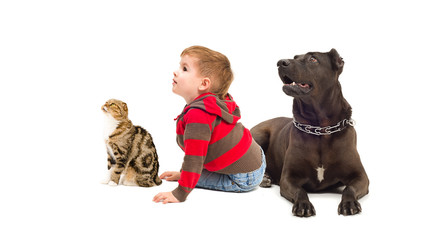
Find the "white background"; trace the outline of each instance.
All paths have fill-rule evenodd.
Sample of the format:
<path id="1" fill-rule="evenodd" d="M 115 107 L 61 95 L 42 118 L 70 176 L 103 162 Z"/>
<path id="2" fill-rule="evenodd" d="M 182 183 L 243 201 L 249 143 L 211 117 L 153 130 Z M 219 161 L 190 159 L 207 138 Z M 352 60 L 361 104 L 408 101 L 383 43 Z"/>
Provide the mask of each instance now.
<path id="1" fill-rule="evenodd" d="M 267 239 L 354 239 L 374 237 L 411 239 L 423 237 L 417 218 L 423 214 L 422 163 L 423 132 L 422 119 L 423 60 L 422 9 L 417 1 L 263 1 L 150 1 L 17 1 L 0 1 L 0 117 L 1 125 L 0 140 L 1 162 L 0 187 L 0 239 L 203 239 L 230 238 Z M 176 183 L 164 182 L 161 186 L 150 189 L 124 186 L 112 187 L 100 183 L 106 171 L 106 153 L 102 135 L 103 117 L 100 107 L 108 98 L 118 98 L 128 103 L 130 120 L 148 130 L 153 136 L 160 159 L 160 172 L 180 169 L 183 154 L 175 142 L 175 124 L 173 120 L 186 104 L 182 98 L 172 93 L 172 72 L 178 67 L 180 51 L 192 45 L 202 45 L 223 53 L 230 59 L 236 79 L 229 90 L 242 110 L 242 122 L 249 128 L 262 121 L 279 116 L 291 116 L 292 99 L 282 92 L 276 66 L 277 60 L 312 51 L 326 52 L 335 47 L 346 62 L 340 79 L 345 97 L 352 106 L 358 137 L 358 150 L 371 182 L 369 195 L 360 200 L 363 210 L 360 215 L 349 217 L 337 216 L 337 208 L 341 196 L 334 194 L 309 194 L 317 212 L 315 217 L 302 219 L 291 216 L 291 203 L 279 196 L 279 186 L 243 194 L 235 194 L 195 189 L 185 203 L 162 205 L 150 201 L 157 192 L 174 190 Z"/>

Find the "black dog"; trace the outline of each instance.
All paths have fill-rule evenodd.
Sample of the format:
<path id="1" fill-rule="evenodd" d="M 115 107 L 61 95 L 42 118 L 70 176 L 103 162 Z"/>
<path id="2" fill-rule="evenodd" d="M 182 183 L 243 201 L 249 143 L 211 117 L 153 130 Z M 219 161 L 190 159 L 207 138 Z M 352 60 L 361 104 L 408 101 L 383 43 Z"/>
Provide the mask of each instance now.
<path id="1" fill-rule="evenodd" d="M 353 215 L 361 212 L 361 206 L 357 200 L 368 193 L 369 180 L 360 160 L 356 147 L 356 135 L 351 118 L 351 108 L 348 102 L 344 99 L 338 78 L 343 69 L 344 62 L 334 48 L 328 53 L 311 52 L 303 55 L 299 55 L 290 60 L 282 60 L 278 62 L 279 75 L 284 84 L 283 91 L 288 95 L 294 97 L 293 104 L 293 118 L 276 118 L 260 123 L 251 130 L 253 137 L 261 146 L 265 152 L 267 161 L 266 176 L 260 186 L 269 187 L 272 183 L 280 185 L 280 192 L 282 196 L 294 203 L 292 211 L 295 216 L 306 217 L 315 215 L 315 210 L 306 193 L 334 190 L 341 186 L 345 186 L 338 209 L 338 214 Z"/>

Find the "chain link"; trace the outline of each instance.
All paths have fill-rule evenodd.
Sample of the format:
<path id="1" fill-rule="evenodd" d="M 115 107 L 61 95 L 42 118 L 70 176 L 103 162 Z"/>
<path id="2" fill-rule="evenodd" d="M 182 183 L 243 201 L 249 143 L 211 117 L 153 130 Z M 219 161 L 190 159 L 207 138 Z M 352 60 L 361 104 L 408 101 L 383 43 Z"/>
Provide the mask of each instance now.
<path id="1" fill-rule="evenodd" d="M 355 121 L 352 119 L 345 119 L 337 123 L 336 125 L 332 126 L 324 127 L 314 126 L 306 124 L 304 124 L 297 122 L 293 117 L 293 123 L 296 128 L 306 133 L 315 135 L 319 136 L 324 135 L 330 135 L 334 133 L 339 132 L 343 130 L 348 126 L 352 126 L 352 128 L 355 124 Z"/>

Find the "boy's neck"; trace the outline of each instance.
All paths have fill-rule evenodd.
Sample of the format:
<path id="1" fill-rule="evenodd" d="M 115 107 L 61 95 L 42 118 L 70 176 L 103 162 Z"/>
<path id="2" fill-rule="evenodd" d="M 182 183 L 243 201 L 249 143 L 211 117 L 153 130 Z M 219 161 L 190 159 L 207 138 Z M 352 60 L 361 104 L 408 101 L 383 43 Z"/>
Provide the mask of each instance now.
<path id="1" fill-rule="evenodd" d="M 187 104 L 189 104 L 196 100 L 197 99 L 205 95 L 216 95 L 210 92 L 202 92 L 204 93 L 199 93 L 197 96 L 192 99 L 191 98 L 189 99 L 185 99 Z"/>

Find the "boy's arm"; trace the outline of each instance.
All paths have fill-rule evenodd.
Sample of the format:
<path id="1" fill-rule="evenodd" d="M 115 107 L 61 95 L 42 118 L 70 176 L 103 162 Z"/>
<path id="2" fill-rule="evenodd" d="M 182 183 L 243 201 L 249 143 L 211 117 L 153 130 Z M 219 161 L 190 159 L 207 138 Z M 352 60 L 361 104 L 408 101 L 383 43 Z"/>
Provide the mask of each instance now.
<path id="1" fill-rule="evenodd" d="M 183 202 L 196 185 L 200 177 L 207 152 L 209 143 L 211 136 L 211 125 L 215 118 L 216 117 L 199 109 L 191 109 L 184 117 L 185 124 L 184 139 L 184 146 L 185 154 L 181 172 L 180 180 L 178 181 L 179 185 L 172 193 L 180 202 Z"/>

